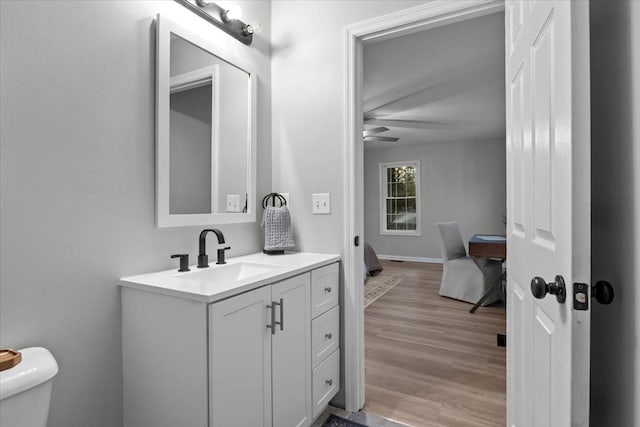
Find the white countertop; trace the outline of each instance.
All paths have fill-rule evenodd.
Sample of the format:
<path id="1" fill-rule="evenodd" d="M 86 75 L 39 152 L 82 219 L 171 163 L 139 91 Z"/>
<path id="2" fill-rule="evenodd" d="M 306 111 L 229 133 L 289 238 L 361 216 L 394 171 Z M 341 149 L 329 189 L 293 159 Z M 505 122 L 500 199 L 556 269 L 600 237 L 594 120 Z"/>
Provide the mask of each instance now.
<path id="1" fill-rule="evenodd" d="M 268 255 L 261 253 L 256 253 L 228 259 L 227 265 L 237 263 L 246 262 L 276 266 L 275 270 L 230 283 L 215 283 L 196 280 L 189 277 L 189 273 L 200 270 L 194 265 L 190 266 L 191 272 L 180 273 L 175 269 L 146 274 L 127 277 L 120 279 L 121 286 L 186 298 L 208 303 L 214 302 L 276 282 L 295 276 L 304 272 L 336 262 L 340 260 L 340 256 L 335 254 L 325 254 L 302 252 L 294 252 L 281 255 Z M 210 262 L 210 269 L 220 268 L 214 262 Z"/>

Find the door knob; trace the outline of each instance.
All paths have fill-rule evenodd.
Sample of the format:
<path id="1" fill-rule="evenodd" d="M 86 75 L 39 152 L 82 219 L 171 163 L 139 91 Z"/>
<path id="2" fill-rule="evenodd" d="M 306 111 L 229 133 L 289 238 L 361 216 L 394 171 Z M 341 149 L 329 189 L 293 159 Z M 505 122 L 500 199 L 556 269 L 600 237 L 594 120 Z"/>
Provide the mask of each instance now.
<path id="1" fill-rule="evenodd" d="M 558 302 L 562 304 L 566 301 L 566 288 L 564 280 L 561 275 L 557 275 L 554 282 L 547 283 L 542 277 L 534 277 L 531 281 L 531 290 L 534 297 L 538 299 L 543 299 L 548 294 L 555 295 Z"/>
<path id="2" fill-rule="evenodd" d="M 612 286 L 609 282 L 605 281 L 599 281 L 592 287 L 592 296 L 600 303 L 604 305 L 610 304 L 614 299 L 614 291 Z"/>

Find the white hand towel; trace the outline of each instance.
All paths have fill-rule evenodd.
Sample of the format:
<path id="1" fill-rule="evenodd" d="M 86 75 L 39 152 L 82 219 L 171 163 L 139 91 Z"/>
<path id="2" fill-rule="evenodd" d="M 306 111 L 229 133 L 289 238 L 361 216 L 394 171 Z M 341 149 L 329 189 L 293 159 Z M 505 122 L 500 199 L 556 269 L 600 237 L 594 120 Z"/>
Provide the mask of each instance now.
<path id="1" fill-rule="evenodd" d="M 278 207 L 268 206 L 264 209 L 262 224 L 265 230 L 265 241 L 264 250 L 282 250 L 294 248 L 290 211 L 286 205 Z"/>

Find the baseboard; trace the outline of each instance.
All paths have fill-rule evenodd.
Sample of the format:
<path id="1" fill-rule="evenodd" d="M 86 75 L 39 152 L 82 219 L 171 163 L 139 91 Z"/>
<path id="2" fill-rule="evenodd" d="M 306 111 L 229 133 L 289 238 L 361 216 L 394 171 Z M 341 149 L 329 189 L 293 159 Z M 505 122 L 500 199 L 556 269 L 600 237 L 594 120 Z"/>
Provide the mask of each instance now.
<path id="1" fill-rule="evenodd" d="M 378 254 L 378 259 L 397 261 L 408 261 L 412 262 L 431 263 L 437 263 L 442 264 L 443 260 L 440 258 L 416 257 L 403 256 L 391 255 L 386 255 Z"/>

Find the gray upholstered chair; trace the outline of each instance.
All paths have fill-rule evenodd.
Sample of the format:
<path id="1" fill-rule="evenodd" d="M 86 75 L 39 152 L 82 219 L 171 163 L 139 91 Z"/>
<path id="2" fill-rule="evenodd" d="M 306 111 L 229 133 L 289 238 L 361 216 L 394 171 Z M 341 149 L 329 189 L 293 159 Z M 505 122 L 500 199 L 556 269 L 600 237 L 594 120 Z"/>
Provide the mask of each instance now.
<path id="1" fill-rule="evenodd" d="M 475 304 L 491 287 L 494 282 L 500 279 L 502 271 L 502 262 L 485 258 L 479 258 L 477 265 L 467 254 L 458 224 L 454 222 L 436 224 L 440 241 L 441 252 L 443 260 L 443 275 L 439 295 L 460 300 Z M 499 297 L 496 292 L 484 301 L 483 305 L 493 304 Z"/>

